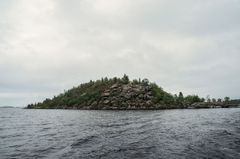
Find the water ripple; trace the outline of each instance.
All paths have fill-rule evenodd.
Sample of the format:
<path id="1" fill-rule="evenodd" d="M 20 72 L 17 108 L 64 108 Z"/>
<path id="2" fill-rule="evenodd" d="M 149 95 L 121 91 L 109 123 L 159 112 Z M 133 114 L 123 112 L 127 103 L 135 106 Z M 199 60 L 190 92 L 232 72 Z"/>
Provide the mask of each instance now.
<path id="1" fill-rule="evenodd" d="M 25 158 L 29 159 L 40 158 L 82 158 L 86 159 L 95 158 L 107 159 L 112 158 L 116 159 L 129 158 L 174 158 L 179 159 L 184 158 L 194 158 L 198 159 L 209 158 L 225 158 L 236 159 L 240 158 L 240 109 L 211 109 L 189 110 L 170 110 L 148 111 L 88 111 L 66 110 L 35 110 L 13 109 L 1 109 L 0 114 L 0 149 L 1 159 L 16 158 Z"/>

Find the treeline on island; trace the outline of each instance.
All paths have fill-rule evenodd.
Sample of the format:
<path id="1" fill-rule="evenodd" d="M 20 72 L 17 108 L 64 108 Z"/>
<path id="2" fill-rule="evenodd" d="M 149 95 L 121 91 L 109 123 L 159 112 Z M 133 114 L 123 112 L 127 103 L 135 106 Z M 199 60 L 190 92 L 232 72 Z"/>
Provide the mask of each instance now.
<path id="1" fill-rule="evenodd" d="M 93 109 L 97 110 L 101 109 L 120 110 L 150 109 L 163 109 L 186 108 L 200 108 L 223 107 L 228 107 L 237 106 L 232 104 L 231 105 L 229 97 L 226 97 L 224 101 L 220 100 L 212 99 L 213 100 L 207 99 L 206 103 L 204 98 L 201 98 L 197 95 L 190 95 L 184 96 L 182 92 L 177 95 L 173 95 L 165 91 L 155 83 L 149 82 L 149 79 L 135 79 L 131 81 L 127 75 L 125 75 L 121 78 L 114 77 L 110 79 L 106 77 L 100 80 L 92 81 L 92 80 L 87 83 L 82 84 L 56 96 L 51 99 L 47 98 L 43 102 L 31 104 L 28 105 L 27 108 L 32 109 L 32 108 L 43 109 Z"/>

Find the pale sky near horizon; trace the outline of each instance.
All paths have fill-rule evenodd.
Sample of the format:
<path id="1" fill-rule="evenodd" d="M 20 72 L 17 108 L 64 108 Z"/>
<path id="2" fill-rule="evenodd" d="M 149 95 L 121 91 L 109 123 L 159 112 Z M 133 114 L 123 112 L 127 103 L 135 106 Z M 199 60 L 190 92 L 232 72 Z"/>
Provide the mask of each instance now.
<path id="1" fill-rule="evenodd" d="M 147 78 L 161 86 L 165 90 L 173 94 L 183 91 L 184 95 L 191 94 L 197 94 L 204 98 L 208 95 L 215 98 L 229 96 L 233 99 L 240 98 L 240 63 L 240 0 L 235 0 L 0 0 L 0 105 L 25 106 L 30 103 L 37 102 L 60 93 L 81 83 L 107 76 L 112 77 L 116 76 L 120 77 L 125 73 L 129 75 L 131 79 L 136 78 Z"/>

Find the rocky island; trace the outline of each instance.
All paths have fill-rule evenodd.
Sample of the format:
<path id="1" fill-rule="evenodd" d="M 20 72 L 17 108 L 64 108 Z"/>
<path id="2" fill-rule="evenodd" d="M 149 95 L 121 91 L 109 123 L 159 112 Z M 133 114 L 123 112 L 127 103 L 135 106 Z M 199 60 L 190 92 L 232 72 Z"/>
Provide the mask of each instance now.
<path id="1" fill-rule="evenodd" d="M 33 104 L 29 104 L 26 108 L 31 109 L 75 109 L 98 110 L 145 110 L 168 109 L 198 108 L 207 108 L 230 107 L 237 107 L 239 104 L 232 104 L 228 101 L 205 102 L 205 98 L 201 98 L 197 95 L 189 95 L 184 97 L 181 91 L 178 95 L 173 95 L 165 91 L 155 83 L 151 83 L 148 79 L 141 79 L 130 81 L 128 76 L 124 75 L 121 79 L 116 77 L 108 79 L 107 77 L 100 79 L 102 80 L 91 81 L 87 83 L 82 84 L 54 97 L 51 99 L 47 98 L 42 102 Z"/>

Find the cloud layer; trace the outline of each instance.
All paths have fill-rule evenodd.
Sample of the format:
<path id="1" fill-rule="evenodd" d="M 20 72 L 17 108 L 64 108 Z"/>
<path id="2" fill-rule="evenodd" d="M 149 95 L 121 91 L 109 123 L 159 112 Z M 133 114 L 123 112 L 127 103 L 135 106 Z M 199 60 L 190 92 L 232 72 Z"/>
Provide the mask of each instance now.
<path id="1" fill-rule="evenodd" d="M 20 0 L 2 0 L 0 4 L 1 13 L 0 20 L 0 105 L 7 105 L 24 106 L 29 103 L 40 101 L 47 97 L 51 97 L 71 87 L 91 79 L 95 80 L 104 76 L 122 76 L 125 72 L 131 78 L 146 77 L 162 86 L 166 90 L 174 94 L 182 91 L 186 94 L 198 94 L 205 97 L 209 94 L 213 97 L 223 97 L 228 95 L 232 98 L 240 98 L 239 90 L 240 72 L 239 60 L 240 56 L 240 23 L 239 19 L 240 11 L 240 1 L 236 0 L 158 0 L 80 0 Z"/>

